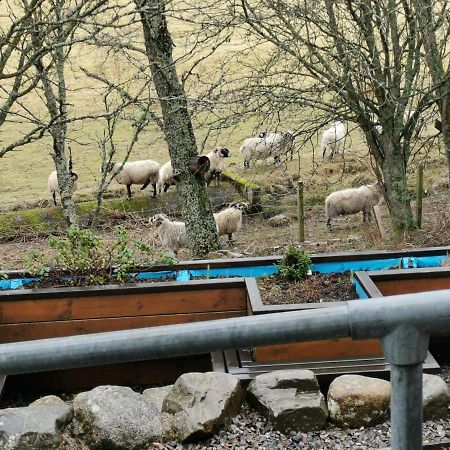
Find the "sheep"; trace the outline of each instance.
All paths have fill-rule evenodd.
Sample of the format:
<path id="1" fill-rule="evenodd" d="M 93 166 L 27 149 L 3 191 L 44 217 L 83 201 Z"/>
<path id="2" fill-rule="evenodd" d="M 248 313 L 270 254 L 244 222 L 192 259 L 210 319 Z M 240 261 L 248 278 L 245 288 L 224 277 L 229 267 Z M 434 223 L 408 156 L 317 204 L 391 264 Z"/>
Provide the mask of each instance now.
<path id="1" fill-rule="evenodd" d="M 126 185 L 128 200 L 130 200 L 132 196 L 131 191 L 131 185 L 136 184 L 142 184 L 141 190 L 145 189 L 152 182 L 153 192 L 153 197 L 157 196 L 156 185 L 159 178 L 160 164 L 152 160 L 148 159 L 146 160 L 141 160 L 130 162 L 126 162 L 121 169 L 122 164 L 115 164 L 110 162 L 106 168 L 107 172 L 112 172 L 113 176 L 117 183 Z"/>
<path id="2" fill-rule="evenodd" d="M 334 162 L 335 154 L 340 152 L 343 148 L 344 144 L 344 138 L 346 135 L 346 129 L 344 124 L 340 121 L 335 121 L 332 126 L 324 131 L 322 137 L 321 143 L 321 147 L 323 159 L 325 159 L 326 150 L 330 149 L 331 154 L 328 159 Z"/>
<path id="3" fill-rule="evenodd" d="M 155 215 L 149 219 L 149 224 L 157 229 L 158 235 L 162 246 L 170 248 L 177 257 L 179 249 L 187 246 L 187 239 L 185 223 L 178 221 L 172 221 L 164 214 L 160 213 Z"/>
<path id="4" fill-rule="evenodd" d="M 280 155 L 285 154 L 290 151 L 292 154 L 295 143 L 295 138 L 292 131 L 284 131 L 277 133 L 273 132 L 265 133 L 267 132 L 260 133 L 258 137 L 246 138 L 240 148 L 240 153 L 244 155 L 244 168 L 249 168 L 251 159 L 265 159 L 273 154 L 275 164 L 277 167 L 281 164 Z"/>
<path id="5" fill-rule="evenodd" d="M 158 185 L 158 191 L 160 194 L 164 188 L 164 192 L 167 192 L 168 188 L 173 185 L 175 184 L 175 182 L 173 176 L 173 170 L 172 166 L 171 161 L 167 162 L 161 166 L 159 173 L 159 177 L 157 185 Z"/>
<path id="6" fill-rule="evenodd" d="M 325 209 L 326 223 L 328 228 L 331 228 L 331 219 L 341 215 L 355 214 L 362 211 L 363 213 L 363 222 L 371 220 L 371 208 L 379 203 L 383 196 L 384 184 L 377 182 L 377 183 L 366 185 L 356 188 L 345 189 L 331 193 L 325 200 Z"/>
<path id="7" fill-rule="evenodd" d="M 218 185 L 220 185 L 220 180 L 221 174 L 224 168 L 225 164 L 224 158 L 231 157 L 231 152 L 226 148 L 222 147 L 218 147 L 206 155 L 210 161 L 210 166 L 209 170 L 205 173 L 204 177 L 208 186 L 212 180 L 216 179 Z"/>
<path id="8" fill-rule="evenodd" d="M 56 197 L 56 193 L 60 193 L 59 185 L 57 175 L 57 171 L 55 170 L 49 175 L 48 180 L 48 189 L 51 194 L 52 194 L 54 205 L 57 206 Z M 77 190 L 77 186 L 78 174 L 74 172 L 71 171 L 70 173 L 72 180 L 72 192 L 75 192 Z"/>
<path id="9" fill-rule="evenodd" d="M 228 236 L 228 242 L 230 246 L 233 242 L 232 238 L 232 234 L 240 230 L 242 226 L 242 211 L 246 209 L 246 204 L 238 202 L 230 204 L 228 208 L 225 209 L 218 213 L 214 213 L 214 218 L 216 223 L 218 236 L 221 236 L 227 234 Z"/>
<path id="10" fill-rule="evenodd" d="M 408 125 L 409 121 L 414 120 L 414 116 L 416 115 L 416 128 L 414 134 L 415 138 L 424 136 L 423 135 L 426 127 L 426 121 L 424 116 L 421 112 L 417 114 L 415 109 L 405 109 L 404 114 L 404 126 Z"/>
<path id="11" fill-rule="evenodd" d="M 295 141 L 294 132 L 290 130 L 285 131 L 287 137 L 289 133 L 292 137 L 292 138 L 289 144 L 289 141 L 288 143 L 283 151 L 286 155 L 286 162 L 288 159 L 288 153 L 290 153 L 290 160 L 294 159 L 293 158 L 293 154 L 295 146 Z M 269 132 L 265 130 L 263 130 L 258 133 L 257 137 L 261 138 L 265 138 L 272 139 L 272 136 L 278 134 L 275 132 Z"/>

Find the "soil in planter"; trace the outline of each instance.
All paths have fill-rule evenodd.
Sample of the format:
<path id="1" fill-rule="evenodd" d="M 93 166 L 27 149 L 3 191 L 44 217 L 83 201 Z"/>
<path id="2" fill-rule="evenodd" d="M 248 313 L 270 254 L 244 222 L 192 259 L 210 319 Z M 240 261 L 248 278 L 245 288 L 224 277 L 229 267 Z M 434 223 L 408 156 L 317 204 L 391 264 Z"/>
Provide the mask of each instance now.
<path id="1" fill-rule="evenodd" d="M 325 274 L 315 273 L 298 282 L 290 282 L 278 276 L 273 276 L 257 280 L 263 304 L 270 304 L 318 303 L 354 300 L 359 298 L 350 277 L 350 272 L 345 273 Z"/>
<path id="2" fill-rule="evenodd" d="M 66 287 L 74 287 L 74 285 L 70 283 L 70 280 L 59 279 L 61 278 L 56 279 L 52 277 L 46 277 L 41 280 L 28 283 L 16 289 L 16 290 L 25 289 L 45 288 Z M 133 283 L 152 283 L 161 282 L 176 281 L 176 276 L 164 276 L 166 277 L 141 279 L 142 278 L 130 278 L 126 283 L 126 284 Z M 92 286 L 92 283 L 87 283 L 83 284 L 82 282 L 75 285 L 78 286 Z M 112 281 L 104 284 L 125 284 L 125 283 L 119 283 Z"/>

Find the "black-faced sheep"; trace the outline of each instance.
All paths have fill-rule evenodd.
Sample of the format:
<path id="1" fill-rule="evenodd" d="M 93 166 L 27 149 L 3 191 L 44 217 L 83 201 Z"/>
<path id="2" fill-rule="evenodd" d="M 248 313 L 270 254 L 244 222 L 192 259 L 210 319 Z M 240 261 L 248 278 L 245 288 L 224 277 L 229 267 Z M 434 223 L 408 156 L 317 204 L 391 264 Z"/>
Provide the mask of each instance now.
<path id="1" fill-rule="evenodd" d="M 220 180 L 221 174 L 225 166 L 225 159 L 231 156 L 230 151 L 226 148 L 222 147 L 218 147 L 206 155 L 210 161 L 210 166 L 209 170 L 205 173 L 204 177 L 208 186 L 212 180 L 216 180 L 218 186 L 220 184 Z"/>
<path id="2" fill-rule="evenodd" d="M 157 214 L 149 219 L 149 224 L 157 229 L 157 232 L 162 246 L 170 249 L 177 255 L 180 248 L 183 248 L 187 246 L 187 239 L 185 223 L 178 221 L 172 221 L 164 214 Z"/>
<path id="3" fill-rule="evenodd" d="M 156 187 L 159 177 L 160 164 L 152 160 L 139 160 L 132 162 L 126 162 L 120 170 L 122 164 L 116 164 L 112 163 L 108 164 L 107 169 L 108 172 L 112 172 L 117 183 L 126 185 L 127 189 L 128 200 L 132 198 L 131 189 L 131 185 L 136 184 L 142 184 L 141 190 L 145 189 L 151 182 L 153 189 L 153 196 L 155 197 L 157 193 Z"/>
<path id="4" fill-rule="evenodd" d="M 237 202 L 233 203 L 227 208 L 218 213 L 214 213 L 214 218 L 216 223 L 218 235 L 220 236 L 224 235 L 228 235 L 228 243 L 231 245 L 233 241 L 232 238 L 232 234 L 240 230 L 242 226 L 242 212 L 247 209 L 247 205 L 245 203 Z"/>
<path id="5" fill-rule="evenodd" d="M 326 150 L 330 150 L 329 160 L 334 161 L 335 154 L 340 152 L 343 148 L 346 134 L 346 129 L 344 124 L 339 121 L 335 121 L 332 126 L 324 131 L 322 136 L 321 143 L 321 147 L 323 159 L 325 159 Z"/>
<path id="6" fill-rule="evenodd" d="M 279 166 L 281 162 L 281 155 L 292 151 L 295 144 L 295 138 L 293 132 L 289 131 L 277 132 L 279 133 L 271 132 L 268 133 L 264 132 L 260 133 L 258 137 L 246 138 L 240 149 L 240 153 L 244 155 L 244 168 L 248 168 L 250 165 L 250 160 L 264 160 L 269 157 L 274 156 L 274 165 Z"/>
<path id="7" fill-rule="evenodd" d="M 384 187 L 383 183 L 377 183 L 366 185 L 356 188 L 345 189 L 331 193 L 325 200 L 325 213 L 327 226 L 331 229 L 331 220 L 340 215 L 357 214 L 355 213 L 363 212 L 363 222 L 371 220 L 371 211 L 372 207 L 378 204 L 383 197 Z"/>
<path id="8" fill-rule="evenodd" d="M 48 189 L 53 198 L 54 205 L 57 206 L 56 197 L 56 193 L 60 194 L 60 192 L 57 175 L 57 171 L 55 170 L 49 175 L 48 180 Z M 75 192 L 77 189 L 77 184 L 78 176 L 79 175 L 74 172 L 70 172 L 70 173 L 72 180 L 72 192 Z"/>
<path id="9" fill-rule="evenodd" d="M 173 170 L 172 166 L 171 161 L 167 162 L 161 166 L 159 173 L 159 177 L 157 185 L 158 187 L 158 192 L 162 193 L 162 190 L 167 193 L 168 188 L 173 185 L 175 184 L 175 182 L 173 176 Z"/>

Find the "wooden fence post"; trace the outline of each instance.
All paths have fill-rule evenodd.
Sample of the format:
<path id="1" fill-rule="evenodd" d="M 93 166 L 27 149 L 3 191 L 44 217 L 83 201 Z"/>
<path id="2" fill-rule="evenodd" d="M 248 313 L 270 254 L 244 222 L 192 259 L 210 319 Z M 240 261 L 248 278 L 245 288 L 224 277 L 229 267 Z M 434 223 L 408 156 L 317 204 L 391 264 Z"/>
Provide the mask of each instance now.
<path id="1" fill-rule="evenodd" d="M 298 183 L 297 194 L 297 199 L 298 217 L 299 237 L 299 241 L 303 243 L 305 239 L 304 228 L 304 185 L 303 180 Z"/>
<path id="2" fill-rule="evenodd" d="M 416 187 L 416 219 L 417 227 L 421 229 L 422 223 L 422 213 L 423 191 L 423 165 L 419 165 L 418 170 L 417 168 Z"/>

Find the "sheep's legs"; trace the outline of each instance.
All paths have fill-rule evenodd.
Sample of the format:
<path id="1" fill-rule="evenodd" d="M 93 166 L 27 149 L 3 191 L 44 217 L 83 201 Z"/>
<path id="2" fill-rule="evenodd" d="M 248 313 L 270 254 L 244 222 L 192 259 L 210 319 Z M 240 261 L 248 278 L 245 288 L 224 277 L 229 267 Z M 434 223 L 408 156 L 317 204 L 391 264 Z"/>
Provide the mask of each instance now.
<path id="1" fill-rule="evenodd" d="M 233 245 L 234 242 L 232 238 L 232 233 L 228 233 L 228 244 L 229 246 Z"/>
<path id="2" fill-rule="evenodd" d="M 153 191 L 153 197 L 156 197 L 157 195 L 156 183 L 152 183 Z"/>
<path id="3" fill-rule="evenodd" d="M 52 195 L 53 197 L 54 206 L 57 206 L 56 197 L 56 192 L 54 191 Z"/>
<path id="4" fill-rule="evenodd" d="M 131 185 L 127 185 L 127 190 L 128 200 L 131 200 L 132 195 L 131 192 Z"/>
<path id="5" fill-rule="evenodd" d="M 141 188 L 141 190 L 144 190 L 150 183 L 150 179 L 148 179 L 143 185 Z"/>
<path id="6" fill-rule="evenodd" d="M 250 165 L 250 161 L 248 160 L 244 160 L 244 169 L 248 169 Z"/>
<path id="7" fill-rule="evenodd" d="M 328 218 L 326 224 L 329 230 L 331 230 L 331 218 Z"/>

